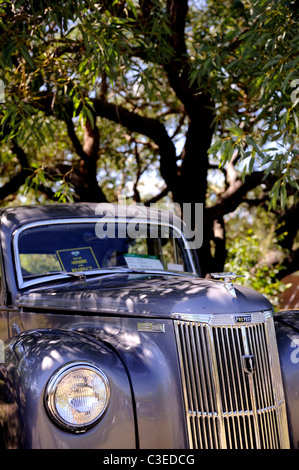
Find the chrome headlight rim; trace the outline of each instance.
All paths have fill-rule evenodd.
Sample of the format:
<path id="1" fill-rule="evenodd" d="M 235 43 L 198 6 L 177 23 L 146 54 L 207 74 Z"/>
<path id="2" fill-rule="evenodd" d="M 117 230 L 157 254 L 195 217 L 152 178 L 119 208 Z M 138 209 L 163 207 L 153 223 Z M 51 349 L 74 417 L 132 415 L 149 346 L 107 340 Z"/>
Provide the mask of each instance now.
<path id="1" fill-rule="evenodd" d="M 69 431 L 77 433 L 84 432 L 97 423 L 103 416 L 106 411 L 110 401 L 110 383 L 105 373 L 96 365 L 87 361 L 72 361 L 56 369 L 50 378 L 45 389 L 44 400 L 46 409 L 52 420 L 61 427 Z M 81 369 L 86 369 L 95 373 L 100 377 L 104 385 L 106 393 L 106 401 L 105 405 L 99 414 L 93 419 L 85 423 L 80 424 L 78 423 L 75 424 L 65 420 L 58 412 L 55 401 L 57 388 L 62 379 L 70 373 Z"/>

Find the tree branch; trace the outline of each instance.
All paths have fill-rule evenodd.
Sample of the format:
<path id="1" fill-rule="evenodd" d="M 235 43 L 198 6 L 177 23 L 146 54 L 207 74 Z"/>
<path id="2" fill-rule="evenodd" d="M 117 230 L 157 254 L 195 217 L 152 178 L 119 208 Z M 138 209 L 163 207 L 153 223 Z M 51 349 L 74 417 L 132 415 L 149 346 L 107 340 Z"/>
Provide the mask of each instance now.
<path id="1" fill-rule="evenodd" d="M 296 272 L 298 270 L 299 262 L 299 249 L 295 250 L 283 260 L 283 268 L 285 269 L 280 270 L 277 274 L 277 279 L 281 279 L 289 274 Z"/>
<path id="2" fill-rule="evenodd" d="M 176 52 L 176 56 L 182 58 L 186 55 L 187 51 L 185 40 L 185 26 L 186 18 L 188 10 L 188 0 L 167 0 L 167 12 L 170 20 L 170 24 L 173 32 L 171 39 L 170 37 L 172 47 Z"/>
<path id="3" fill-rule="evenodd" d="M 108 102 L 103 98 L 97 98 L 93 100 L 94 108 L 96 115 L 102 117 L 106 118 L 127 128 L 129 131 L 138 133 L 148 137 L 156 143 L 159 148 L 160 158 L 160 169 L 162 178 L 164 179 L 170 191 L 175 192 L 178 186 L 178 179 L 176 161 L 176 152 L 175 147 L 166 130 L 163 124 L 158 121 L 158 120 L 141 116 L 137 113 L 129 111 L 123 107 Z"/>
<path id="4" fill-rule="evenodd" d="M 160 193 L 155 196 L 154 196 L 145 202 L 144 203 L 145 206 L 149 206 L 157 202 L 164 197 L 169 193 L 169 190 L 166 186 Z"/>
<path id="5" fill-rule="evenodd" d="M 294 240 L 298 232 L 299 207 L 299 201 L 297 203 L 284 211 L 279 217 L 279 222 L 280 222 L 278 230 L 276 231 L 277 235 L 285 234 L 279 243 L 284 249 L 291 251 L 293 246 Z"/>
<path id="6" fill-rule="evenodd" d="M 16 193 L 19 189 L 25 182 L 27 177 L 33 172 L 30 170 L 28 160 L 26 155 L 23 149 L 19 146 L 15 140 L 12 140 L 12 150 L 16 156 L 21 165 L 21 169 L 19 172 L 0 188 L 0 200 L 4 199 L 10 195 Z"/>
<path id="7" fill-rule="evenodd" d="M 88 156 L 83 149 L 83 147 L 76 134 L 74 125 L 72 119 L 68 117 L 65 117 L 65 121 L 67 128 L 68 135 L 73 145 L 75 150 L 79 157 L 83 159 L 83 160 L 88 159 Z"/>
<path id="8" fill-rule="evenodd" d="M 136 176 L 136 178 L 133 185 L 133 198 L 136 202 L 140 203 L 141 201 L 140 194 L 138 190 L 138 185 L 140 178 L 142 174 L 141 166 L 140 157 L 137 144 L 135 142 L 135 155 L 137 167 Z"/>
<path id="9" fill-rule="evenodd" d="M 234 211 L 241 203 L 248 192 L 256 187 L 262 183 L 270 183 L 270 176 L 264 181 L 264 172 L 253 172 L 245 178 L 244 183 L 241 179 L 234 180 L 230 186 L 224 191 L 220 197 L 218 202 L 213 206 L 207 208 L 207 214 L 210 219 L 214 220 L 224 215 Z"/>

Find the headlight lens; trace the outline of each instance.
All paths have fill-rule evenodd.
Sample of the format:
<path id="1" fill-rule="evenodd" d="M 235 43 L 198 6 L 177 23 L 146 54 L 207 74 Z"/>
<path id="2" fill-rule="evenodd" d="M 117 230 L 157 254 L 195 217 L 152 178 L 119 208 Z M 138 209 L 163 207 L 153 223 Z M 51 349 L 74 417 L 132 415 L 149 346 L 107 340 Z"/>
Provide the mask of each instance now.
<path id="1" fill-rule="evenodd" d="M 109 404 L 110 389 L 107 377 L 102 371 L 92 364 L 83 363 L 72 363 L 62 367 L 55 372 L 47 384 L 45 397 L 47 409 L 54 420 L 59 424 L 71 430 L 83 431 L 100 419 Z"/>

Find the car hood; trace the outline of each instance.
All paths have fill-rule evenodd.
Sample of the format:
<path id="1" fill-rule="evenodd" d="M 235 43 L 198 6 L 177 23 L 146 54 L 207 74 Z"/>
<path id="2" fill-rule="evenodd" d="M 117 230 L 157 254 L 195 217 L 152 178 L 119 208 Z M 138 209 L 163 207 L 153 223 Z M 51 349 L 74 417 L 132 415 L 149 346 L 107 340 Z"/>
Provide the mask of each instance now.
<path id="1" fill-rule="evenodd" d="M 16 300 L 18 307 L 74 311 L 78 313 L 101 314 L 157 317 L 170 317 L 173 313 L 196 314 L 241 313 L 267 310 L 271 309 L 271 304 L 264 296 L 250 289 L 235 285 L 236 297 L 229 293 L 223 282 L 184 276 L 148 274 L 130 274 L 126 273 L 95 277 L 81 281 L 64 282 L 59 284 L 48 283 L 47 286 L 32 288 L 20 294 Z"/>

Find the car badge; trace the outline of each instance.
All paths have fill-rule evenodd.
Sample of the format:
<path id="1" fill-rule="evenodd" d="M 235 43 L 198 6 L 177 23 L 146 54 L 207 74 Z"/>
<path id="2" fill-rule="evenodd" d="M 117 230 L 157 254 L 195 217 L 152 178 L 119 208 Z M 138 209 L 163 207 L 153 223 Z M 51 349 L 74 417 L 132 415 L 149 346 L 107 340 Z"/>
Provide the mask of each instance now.
<path id="1" fill-rule="evenodd" d="M 252 320 L 252 315 L 250 314 L 248 315 L 238 315 L 234 317 L 235 323 L 250 323 Z"/>
<path id="2" fill-rule="evenodd" d="M 220 272 L 218 273 L 211 273 L 211 276 L 215 279 L 224 279 L 224 287 L 232 296 L 232 297 L 236 298 L 237 296 L 235 289 L 232 283 L 233 280 L 237 278 L 244 277 L 246 276 L 236 274 L 232 272 Z"/>
<path id="3" fill-rule="evenodd" d="M 161 333 L 165 333 L 165 324 L 157 323 L 142 322 L 137 324 L 137 330 L 140 332 Z"/>

